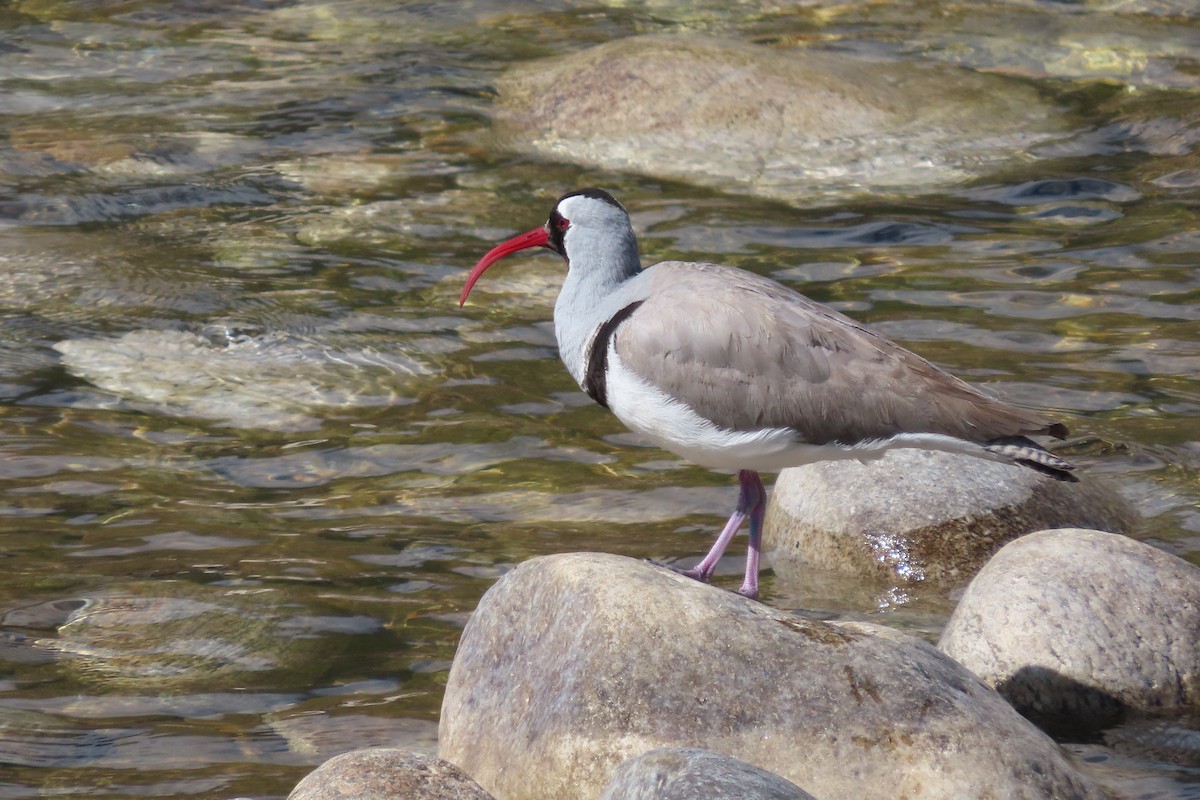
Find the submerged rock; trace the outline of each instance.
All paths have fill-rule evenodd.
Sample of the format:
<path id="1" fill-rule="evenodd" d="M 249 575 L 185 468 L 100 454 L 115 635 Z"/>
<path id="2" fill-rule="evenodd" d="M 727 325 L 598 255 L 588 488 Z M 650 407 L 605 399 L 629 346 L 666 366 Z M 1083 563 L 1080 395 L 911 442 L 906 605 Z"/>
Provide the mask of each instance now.
<path id="1" fill-rule="evenodd" d="M 1102 727 L 1127 710 L 1145 711 L 1200 707 L 1200 569 L 1177 557 L 1127 537 L 1097 531 L 1073 529 L 1042 531 L 1019 539 L 1000 550 L 968 586 L 939 643 L 939 648 L 997 688 L 1021 713 L 1050 728 L 1071 730 Z"/>
<path id="2" fill-rule="evenodd" d="M 1062 128 L 1055 109 L 1024 83 L 956 68 L 907 62 L 871 62 L 843 53 L 766 47 L 704 37 L 654 35 L 621 39 L 560 58 L 519 65 L 499 80 L 494 132 L 503 147 L 601 168 L 625 170 L 803 204 L 878 191 L 928 191 L 983 174 Z"/>
<path id="3" fill-rule="evenodd" d="M 700 747 L 741 759 L 796 783 L 818 797 L 898 798 L 1025 797 L 1100 798 L 1098 791 L 1076 772 L 1055 744 L 967 671 L 922 641 L 894 631 L 881 636 L 869 625 L 834 626 L 775 610 L 649 564 L 615 556 L 582 553 L 536 558 L 520 565 L 488 590 L 464 631 L 447 683 L 439 730 L 439 755 L 463 768 L 486 789 L 501 798 L 595 798 L 624 760 L 661 747 Z"/>
<path id="4" fill-rule="evenodd" d="M 459 768 L 443 760 L 426 755 L 392 748 L 373 748 L 345 753 L 327 761 L 300 781 L 288 796 L 288 800 L 491 800 L 491 796 Z"/>
<path id="5" fill-rule="evenodd" d="M 1199 14 L 1200 8 L 1193 0 L 1107 0 L 1073 3 L 1069 15 L 1053 4 L 1026 0 L 1030 8 L 1019 8 L 1011 2 L 978 5 L 971 14 L 934 17 L 911 34 L 907 46 L 927 57 L 995 72 L 1080 81 L 1102 81 L 1140 87 L 1195 89 L 1199 83 L 1190 63 L 1200 43 L 1200 34 L 1194 25 L 1180 23 L 1184 13 Z"/>
<path id="6" fill-rule="evenodd" d="M 1024 467 L 993 462 L 965 455 L 902 448 L 870 462 L 832 461 L 781 471 L 772 492 L 765 525 L 764 544 L 779 583 L 798 581 L 803 566 L 899 585 L 965 582 L 1005 543 L 1032 531 L 1061 526 L 1082 526 L 1119 531 L 1129 530 L 1133 513 L 1110 488 L 1082 473 L 1078 483 L 1057 481 Z"/>
<path id="7" fill-rule="evenodd" d="M 306 617 L 294 618 L 271 590 L 236 591 L 163 581 L 114 587 L 87 596 L 71 597 L 8 610 L 0 616 L 0 626 L 21 632 L 19 642 L 33 654 L 45 654 L 61 662 L 65 673 L 87 686 L 133 690 L 142 694 L 226 691 L 233 687 L 268 687 L 279 692 L 290 686 L 307 687 L 328 668 L 330 650 L 339 650 L 344 644 L 307 628 Z"/>
<path id="8" fill-rule="evenodd" d="M 1194 707 L 1174 712 L 1159 712 L 1154 715 L 1135 715 L 1115 727 L 1103 732 L 1102 737 L 1105 744 L 1123 757 L 1164 764 L 1178 765 L 1192 770 L 1200 769 L 1200 707 Z"/>
<path id="9" fill-rule="evenodd" d="M 208 336 L 176 330 L 136 330 L 115 338 L 65 340 L 54 345 L 68 371 L 124 399 L 131 408 L 211 420 L 234 427 L 287 431 L 314 429 L 320 422 L 313 412 L 323 408 L 385 406 L 404 401 L 397 393 L 407 379 L 431 372 L 426 365 L 400 352 L 384 353 L 369 347 L 354 349 L 283 333 L 258 335 Z"/>

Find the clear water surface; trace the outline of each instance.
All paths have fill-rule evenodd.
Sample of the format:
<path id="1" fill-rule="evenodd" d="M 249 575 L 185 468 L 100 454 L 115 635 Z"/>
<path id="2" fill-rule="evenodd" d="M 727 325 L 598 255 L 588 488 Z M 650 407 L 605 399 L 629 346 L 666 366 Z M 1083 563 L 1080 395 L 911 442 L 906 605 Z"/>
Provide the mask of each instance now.
<path id="1" fill-rule="evenodd" d="M 1200 564 L 1200 154 L 1200 19 L 1190 1 L 1082 2 L 580 3 L 189 2 L 24 0 L 0 8 L 0 566 L 0 796 L 280 798 L 315 764 L 346 749 L 390 744 L 433 751 L 442 687 L 462 625 L 486 587 L 511 566 L 539 554 L 592 549 L 672 562 L 702 554 L 736 494 L 733 481 L 642 445 L 579 393 L 557 361 L 549 318 L 562 267 L 551 255 L 524 257 L 492 271 L 464 311 L 456 301 L 466 269 L 495 241 L 539 224 L 560 192 L 588 184 L 612 188 L 632 210 L 647 259 L 716 259 L 788 281 L 995 392 L 1061 413 L 1076 432 L 1064 452 L 1111 484 L 1145 516 L 1138 536 Z M 685 29 L 767 44 L 838 49 L 878 60 L 938 62 L 985 70 L 1033 85 L 1069 122 L 1062 134 L 978 180 L 932 192 L 861 195 L 813 207 L 506 153 L 487 137 L 496 78 L 507 65 L 633 34 Z M 1147 797 L 1197 797 L 1197 772 L 1087 743 L 1072 746 Z M 936 635 L 939 601 L 913 590 L 910 605 L 823 607 L 774 592 L 766 575 L 764 601 L 810 613 L 881 619 Z M 736 586 L 740 556 L 732 556 L 718 581 Z"/>

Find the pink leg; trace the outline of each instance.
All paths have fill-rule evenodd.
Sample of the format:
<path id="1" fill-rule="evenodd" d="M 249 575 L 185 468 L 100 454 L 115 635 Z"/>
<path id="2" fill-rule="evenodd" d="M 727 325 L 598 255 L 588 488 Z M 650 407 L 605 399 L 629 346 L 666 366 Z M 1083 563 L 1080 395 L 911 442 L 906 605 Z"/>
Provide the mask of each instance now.
<path id="1" fill-rule="evenodd" d="M 752 471 L 743 471 L 738 474 L 743 486 L 742 493 L 747 494 L 747 485 L 753 495 L 752 506 L 749 513 L 750 522 L 748 547 L 744 579 L 738 593 L 751 599 L 757 599 L 759 593 L 758 584 L 758 577 L 762 531 L 766 507 L 766 493 L 758 474 Z"/>
<path id="2" fill-rule="evenodd" d="M 757 472 L 742 469 L 738 474 L 741 489 L 737 507 L 710 550 L 696 566 L 681 573 L 704 583 L 710 580 L 717 564 L 744 520 L 749 516 L 751 524 L 750 531 L 750 545 L 747 557 L 745 578 L 739 593 L 751 598 L 757 597 L 758 591 L 757 576 L 762 525 L 766 503 L 765 491 Z"/>
<path id="3" fill-rule="evenodd" d="M 706 556 L 693 568 L 681 572 L 686 576 L 705 583 L 709 582 L 715 569 L 717 563 L 724 553 L 746 516 L 740 509 L 740 503 L 738 508 L 731 517 Z"/>

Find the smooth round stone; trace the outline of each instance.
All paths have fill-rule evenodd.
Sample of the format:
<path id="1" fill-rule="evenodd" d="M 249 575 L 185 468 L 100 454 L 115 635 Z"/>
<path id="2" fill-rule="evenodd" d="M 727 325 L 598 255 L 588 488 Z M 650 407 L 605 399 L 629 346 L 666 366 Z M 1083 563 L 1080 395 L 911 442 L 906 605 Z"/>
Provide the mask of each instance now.
<path id="1" fill-rule="evenodd" d="M 865 625 L 836 626 L 784 613 L 648 563 L 612 555 L 577 553 L 531 559 L 504 576 L 486 593 L 464 631 L 448 679 L 439 726 L 439 755 L 464 769 L 487 790 L 506 800 L 596 798 L 624 760 L 661 747 L 698 747 L 729 755 L 790 780 L 817 797 L 894 798 L 1030 797 L 1100 798 L 1098 790 L 1075 770 L 1057 746 L 969 672 L 925 642 L 894 631 L 883 637 Z"/>
<path id="2" fill-rule="evenodd" d="M 1071 730 L 1105 725 L 1124 710 L 1151 711 L 1200 706 L 1200 569 L 1177 557 L 1127 537 L 1091 530 L 1045 530 L 1019 539 L 1000 550 L 968 586 L 939 643 L 939 648 L 997 688 L 1023 714 L 1048 727 Z"/>
<path id="3" fill-rule="evenodd" d="M 1030 87 L 1017 81 L 955 68 L 911 62 L 873 62 L 845 53 L 757 45 L 700 36 L 651 35 L 619 39 L 571 55 L 517 66 L 500 78 L 494 120 L 495 142 L 506 148 L 581 165 L 636 172 L 807 205 L 876 191 L 928 191 L 985 173 L 1063 126 L 1057 112 Z"/>
<path id="4" fill-rule="evenodd" d="M 698 748 L 661 748 L 628 760 L 620 766 L 598 800 L 814 800 L 812 796 L 789 781 L 744 761 Z"/>
<path id="5" fill-rule="evenodd" d="M 455 765 L 431 756 L 392 748 L 372 748 L 342 754 L 327 761 L 300 781 L 289 795 L 287 800 L 492 800 L 492 796 Z"/>
<path id="6" fill-rule="evenodd" d="M 907 585 L 928 581 L 943 583 L 966 582 L 1003 544 L 1032 531 L 1056 527 L 1087 527 L 1121 532 L 1129 529 L 1133 514 L 1111 488 L 1081 472 L 1079 483 L 1054 480 L 1026 467 L 992 462 L 967 455 L 899 448 L 874 461 L 829 461 L 781 471 L 769 500 L 763 544 L 776 575 L 776 589 L 803 581 L 806 568 Z"/>

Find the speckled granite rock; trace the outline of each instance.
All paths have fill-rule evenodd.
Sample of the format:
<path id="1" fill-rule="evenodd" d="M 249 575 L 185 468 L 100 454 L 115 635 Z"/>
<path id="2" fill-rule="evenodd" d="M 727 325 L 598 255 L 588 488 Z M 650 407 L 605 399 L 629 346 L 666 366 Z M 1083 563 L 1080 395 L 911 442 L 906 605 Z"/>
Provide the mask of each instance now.
<path id="1" fill-rule="evenodd" d="M 661 748 L 625 761 L 618 769 L 598 800 L 815 800 L 812 796 L 787 780 L 744 761 L 697 748 Z"/>
<path id="2" fill-rule="evenodd" d="M 1027 468 L 988 461 L 965 455 L 907 449 L 891 451 L 875 462 L 831 461 L 782 471 L 771 491 L 763 541 L 778 582 L 790 581 L 803 563 L 822 570 L 908 584 L 930 581 L 948 583 L 966 582 L 1003 544 L 1031 531 L 1063 526 L 1080 526 L 1123 532 L 1131 526 L 1132 512 L 1110 487 L 1082 473 L 1078 483 L 1056 481 Z"/>
<path id="3" fill-rule="evenodd" d="M 701 747 L 736 757 L 788 779 L 818 797 L 893 798 L 1100 798 L 1098 791 L 1076 771 L 1055 744 L 970 673 L 925 642 L 896 632 L 877 637 L 868 626 L 835 626 L 784 613 L 650 564 L 616 556 L 582 553 L 531 559 L 507 574 L 486 593 L 464 631 L 447 684 L 439 728 L 439 755 L 463 768 L 486 789 L 502 800 L 595 798 L 624 760 L 660 747 Z"/>
<path id="4" fill-rule="evenodd" d="M 652 35 L 620 39 L 559 58 L 521 64 L 499 79 L 493 141 L 510 149 L 607 169 L 627 170 L 808 205 L 843 197 L 890 190 L 925 191 L 983 174 L 1065 127 L 1059 113 L 1025 83 L 971 71 L 897 60 L 881 66 L 854 55 L 810 48 L 755 45 L 711 37 Z"/>
<path id="5" fill-rule="evenodd" d="M 456 766 L 431 756 L 390 748 L 374 748 L 345 753 L 327 761 L 300 781 L 289 795 L 287 800 L 493 800 L 491 796 Z"/>
<path id="6" fill-rule="evenodd" d="M 1097 531 L 1072 529 L 1035 532 L 1002 548 L 968 586 L 939 643 L 939 648 L 972 670 L 1009 699 L 1022 713 L 1051 728 L 1104 726 L 1126 708 L 1142 711 L 1200 706 L 1200 569 L 1170 554 L 1127 537 Z"/>

